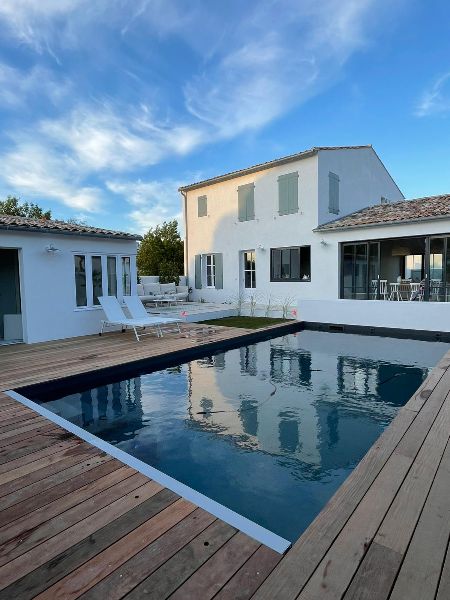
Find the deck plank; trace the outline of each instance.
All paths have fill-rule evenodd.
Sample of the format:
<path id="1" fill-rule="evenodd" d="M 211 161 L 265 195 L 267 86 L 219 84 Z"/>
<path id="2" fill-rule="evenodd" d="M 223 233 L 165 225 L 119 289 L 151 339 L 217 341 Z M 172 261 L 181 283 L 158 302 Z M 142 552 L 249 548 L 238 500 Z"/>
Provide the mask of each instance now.
<path id="1" fill-rule="evenodd" d="M 164 489 L 124 513 L 98 529 L 94 532 L 55 556 L 20 579 L 7 588 L 0 592 L 0 600 L 9 600 L 11 594 L 15 594 L 23 600 L 27 600 L 34 597 L 79 567 L 143 523 L 164 508 L 176 501 L 179 497 L 171 491 Z"/>
<path id="2" fill-rule="evenodd" d="M 168 597 L 194 573 L 219 549 L 236 534 L 236 530 L 223 522 L 217 520 L 193 540 L 173 556 L 127 595 L 127 600 L 137 600 L 143 597 L 156 600 L 161 600 Z"/>
<path id="3" fill-rule="evenodd" d="M 441 572 L 441 568 L 445 560 L 447 545 L 450 534 L 450 443 L 448 443 L 431 489 L 413 536 L 391 594 L 391 600 L 401 600 L 407 596 L 409 600 L 425 600 L 434 599 L 437 589 Z"/>
<path id="4" fill-rule="evenodd" d="M 120 567 L 132 557 L 190 514 L 196 509 L 195 505 L 183 499 L 179 499 L 109 547 L 101 553 L 92 558 L 88 562 L 72 572 L 60 581 L 38 596 L 39 600 L 71 600 L 80 596 L 116 569 Z"/>
<path id="5" fill-rule="evenodd" d="M 120 567 L 83 595 L 83 600 L 94 600 L 98 598 L 108 598 L 108 600 L 118 600 L 122 598 L 148 577 L 180 550 L 201 533 L 216 520 L 214 516 L 199 508 L 176 525 L 172 529 L 139 552 Z"/>

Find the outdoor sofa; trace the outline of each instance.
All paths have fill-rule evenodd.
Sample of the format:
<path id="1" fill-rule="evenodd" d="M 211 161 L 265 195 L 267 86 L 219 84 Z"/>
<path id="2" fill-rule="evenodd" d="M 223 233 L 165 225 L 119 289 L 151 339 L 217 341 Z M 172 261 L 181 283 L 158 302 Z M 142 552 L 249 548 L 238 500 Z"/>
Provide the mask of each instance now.
<path id="1" fill-rule="evenodd" d="M 140 299 L 143 303 L 150 302 L 156 302 L 169 297 L 172 299 L 180 301 L 187 301 L 188 297 L 188 286 L 178 286 L 174 283 L 161 284 L 159 283 L 151 283 L 137 284 L 137 293 Z"/>

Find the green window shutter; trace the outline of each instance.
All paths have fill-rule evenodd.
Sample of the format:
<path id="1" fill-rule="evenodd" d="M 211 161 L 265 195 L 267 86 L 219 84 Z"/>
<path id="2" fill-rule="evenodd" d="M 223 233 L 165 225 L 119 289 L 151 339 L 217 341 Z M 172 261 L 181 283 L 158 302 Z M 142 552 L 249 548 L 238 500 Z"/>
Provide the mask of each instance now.
<path id="1" fill-rule="evenodd" d="M 238 187 L 238 215 L 239 221 L 246 221 L 255 219 L 254 212 L 254 184 L 252 183 Z"/>
<path id="2" fill-rule="evenodd" d="M 289 207 L 290 213 L 294 213 L 298 212 L 298 172 L 288 178 L 289 194 Z"/>
<path id="3" fill-rule="evenodd" d="M 213 256 L 215 256 L 215 288 L 218 289 L 223 289 L 223 254 L 221 253 L 217 253 Z"/>
<path id="4" fill-rule="evenodd" d="M 195 258 L 195 288 L 197 289 L 201 289 L 202 287 L 202 264 L 201 255 L 196 255 Z"/>
<path id="5" fill-rule="evenodd" d="M 298 212 L 298 172 L 288 174 L 279 176 L 278 180 L 279 194 L 279 214 L 282 215 L 290 214 Z"/>
<path id="6" fill-rule="evenodd" d="M 328 206 L 329 213 L 335 214 L 339 214 L 339 177 L 335 173 L 329 172 L 329 208 Z"/>
<path id="7" fill-rule="evenodd" d="M 203 196 L 199 196 L 198 199 L 198 217 L 202 217 L 207 216 L 207 196 L 205 195 Z"/>

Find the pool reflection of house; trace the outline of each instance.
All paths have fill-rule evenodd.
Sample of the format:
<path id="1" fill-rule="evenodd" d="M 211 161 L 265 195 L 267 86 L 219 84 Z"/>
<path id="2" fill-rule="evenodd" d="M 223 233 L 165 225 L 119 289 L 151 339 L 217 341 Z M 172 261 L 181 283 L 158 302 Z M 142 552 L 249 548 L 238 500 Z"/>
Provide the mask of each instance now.
<path id="1" fill-rule="evenodd" d="M 128 438 L 129 433 L 134 433 L 142 427 L 143 419 L 141 380 L 140 376 L 135 378 L 110 384 L 67 396 L 63 399 L 50 401 L 45 404 L 46 407 L 81 427 L 96 434 L 100 434 L 105 439 L 109 439 L 108 432 L 111 428 L 111 436 L 118 442 Z M 116 427 L 121 421 L 124 427 Z"/>
<path id="2" fill-rule="evenodd" d="M 305 331 L 297 335 L 259 343 L 207 359 L 193 362 L 189 365 L 189 381 L 190 415 L 195 424 L 205 430 L 227 436 L 243 448 L 253 448 L 268 453 L 298 459 L 313 474 L 316 467 L 331 469 L 342 465 L 341 455 L 354 456 L 357 461 L 365 451 L 368 436 L 378 438 L 380 427 L 396 413 L 398 397 L 392 386 L 403 385 L 405 400 L 419 386 L 424 374 L 424 368 L 414 367 L 420 357 L 423 362 L 424 342 L 403 340 L 405 364 L 411 367 L 393 366 L 388 362 L 398 363 L 398 346 L 387 357 L 385 339 L 372 338 L 370 348 L 366 348 L 360 336 L 338 335 Z M 355 436 L 355 418 L 358 418 L 358 435 Z M 404 375 L 396 380 L 397 371 Z"/>

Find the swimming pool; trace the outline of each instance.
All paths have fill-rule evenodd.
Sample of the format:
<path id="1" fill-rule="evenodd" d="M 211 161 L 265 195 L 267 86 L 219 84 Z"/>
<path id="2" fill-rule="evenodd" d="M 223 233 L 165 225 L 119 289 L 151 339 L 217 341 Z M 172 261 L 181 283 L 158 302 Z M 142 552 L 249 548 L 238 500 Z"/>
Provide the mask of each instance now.
<path id="1" fill-rule="evenodd" d="M 449 344 L 311 331 L 303 331 L 257 343 L 172 367 L 85 390 L 72 390 L 66 395 L 51 400 L 39 399 L 44 407 L 286 539 L 295 541 L 326 503 L 448 348 Z"/>

